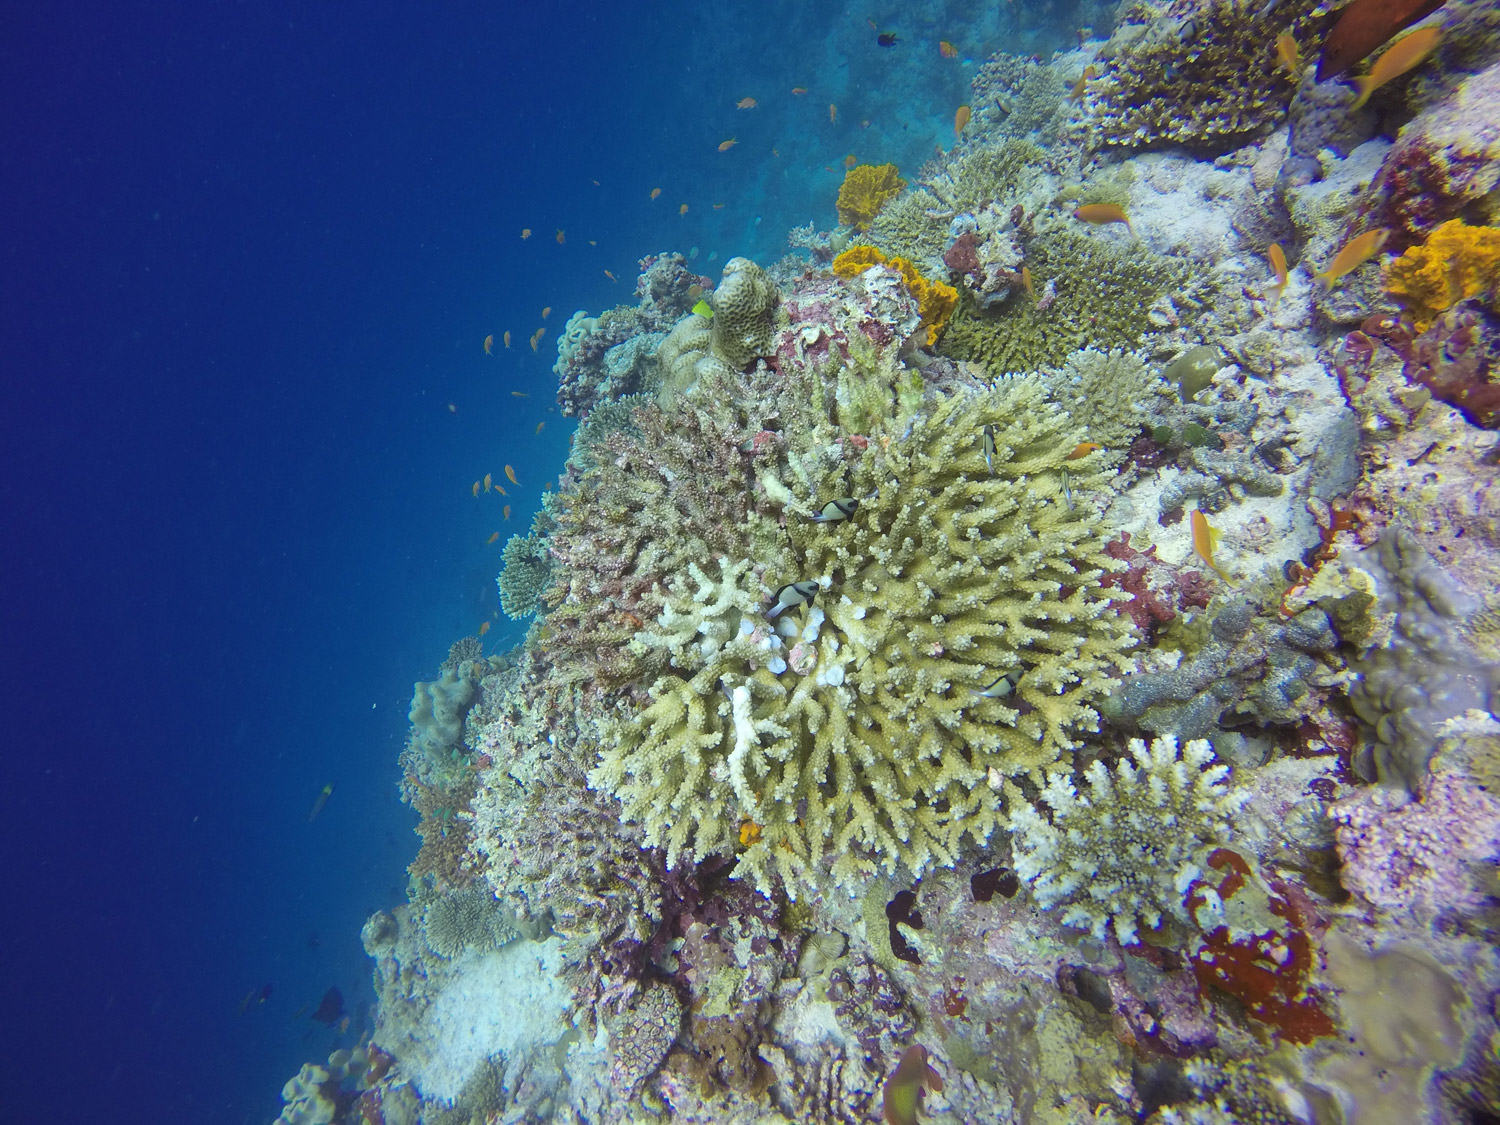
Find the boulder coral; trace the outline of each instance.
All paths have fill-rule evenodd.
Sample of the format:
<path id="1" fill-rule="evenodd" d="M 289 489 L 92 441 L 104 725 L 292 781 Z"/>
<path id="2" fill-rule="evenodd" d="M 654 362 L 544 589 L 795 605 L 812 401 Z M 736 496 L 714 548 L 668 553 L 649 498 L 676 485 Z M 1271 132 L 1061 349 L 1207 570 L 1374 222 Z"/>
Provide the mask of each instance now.
<path id="1" fill-rule="evenodd" d="M 811 521 L 790 487 L 765 470 L 760 487 L 792 508 L 785 527 L 792 551 L 763 576 L 767 587 L 811 581 L 818 594 L 771 621 L 749 556 L 724 557 L 674 577 L 659 616 L 636 635 L 633 648 L 660 670 L 643 703 L 605 719 L 600 760 L 589 780 L 621 798 L 626 816 L 642 823 L 647 844 L 665 847 L 669 864 L 739 851 L 737 873 L 766 891 L 779 881 L 791 892 L 820 883 L 830 858 L 834 880 L 852 892 L 880 863 L 892 872 L 953 863 L 965 834 L 984 841 L 998 822 L 1001 778 L 1040 772 L 1072 749 L 1078 734 L 1098 728 L 1095 706 L 1131 661 L 1134 632 L 1100 578 L 1117 565 L 1107 556 L 1097 494 L 1112 487 L 1104 466 L 1064 460 L 1083 435 L 1034 377 L 1016 377 L 984 392 L 942 400 L 909 426 L 865 442 L 861 456 L 834 462 L 800 461 L 816 510 L 840 495 L 860 498 L 851 517 L 833 522 Z M 741 825 L 748 819 L 760 832 L 741 845 Z"/>

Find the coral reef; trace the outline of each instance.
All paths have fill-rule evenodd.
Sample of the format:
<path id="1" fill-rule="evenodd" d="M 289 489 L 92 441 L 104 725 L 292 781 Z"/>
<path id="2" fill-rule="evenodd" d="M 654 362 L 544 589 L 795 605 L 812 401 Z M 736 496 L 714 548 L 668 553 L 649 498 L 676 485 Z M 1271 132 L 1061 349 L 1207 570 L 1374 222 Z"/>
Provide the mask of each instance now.
<path id="1" fill-rule="evenodd" d="M 1016 870 L 1044 909 L 1064 904 L 1063 923 L 1087 930 L 1101 941 L 1110 929 L 1123 945 L 1135 944 L 1139 928 L 1157 929 L 1166 915 L 1187 923 L 1186 890 L 1201 874 L 1210 848 L 1231 838 L 1230 819 L 1244 799 L 1224 784 L 1229 767 L 1216 763 L 1209 742 L 1197 739 L 1180 748 L 1169 734 L 1155 739 L 1149 749 L 1144 741 L 1134 738 L 1127 749 L 1135 764 L 1123 757 L 1112 772 L 1097 758 L 1083 774 L 1090 792 L 1081 796 L 1066 773 L 1051 773 L 1040 795 L 1052 811 L 1050 821 L 1022 800 L 1010 812 Z"/>
<path id="2" fill-rule="evenodd" d="M 502 568 L 497 578 L 501 609 L 509 618 L 518 619 L 536 614 L 541 607 L 542 596 L 551 581 L 551 559 L 545 536 L 533 532 L 525 536 L 512 536 L 507 541 L 502 553 Z"/>
<path id="3" fill-rule="evenodd" d="M 463 723 L 469 709 L 474 703 L 480 662 L 465 662 L 457 667 L 444 669 L 437 680 L 415 683 L 413 698 L 408 717 L 412 725 L 411 745 L 434 763 L 443 763 L 463 745 Z"/>
<path id="4" fill-rule="evenodd" d="M 1385 269 L 1384 283 L 1388 293 L 1400 301 L 1413 316 L 1413 332 L 1420 334 L 1426 331 L 1441 313 L 1470 298 L 1489 296 L 1492 306 L 1500 280 L 1500 227 L 1472 227 L 1455 218 L 1436 228 L 1422 244 L 1409 247 L 1403 255 L 1389 262 Z"/>
<path id="5" fill-rule="evenodd" d="M 1111 449 L 1126 447 L 1154 417 L 1154 407 L 1167 392 L 1166 384 L 1141 354 L 1119 350 L 1103 351 L 1086 347 L 1071 354 L 1062 366 L 1045 373 L 1050 396 L 1082 424 L 1089 440 Z"/>
<path id="6" fill-rule="evenodd" d="M 429 947 L 440 956 L 452 958 L 470 950 L 483 951 L 499 947 L 519 935 L 494 897 L 486 889 L 477 888 L 439 897 L 429 903 L 423 917 L 423 935 Z"/>
<path id="7" fill-rule="evenodd" d="M 861 276 L 872 268 L 887 267 L 899 274 L 906 289 L 917 302 L 921 328 L 925 329 L 925 344 L 930 347 L 935 344 L 957 305 L 958 293 L 954 288 L 941 281 L 930 281 L 922 276 L 913 264 L 900 257 L 887 258 L 880 250 L 867 246 L 858 246 L 843 252 L 834 259 L 832 268 L 835 275 L 847 279 Z"/>
<path id="8" fill-rule="evenodd" d="M 610 1077 L 613 1085 L 626 1099 L 633 1098 L 639 1087 L 658 1070 L 680 1033 L 684 1009 L 675 991 L 666 984 L 656 984 L 646 989 L 636 1004 L 620 1017 L 610 1028 L 611 1051 L 613 1059 Z"/>
<path id="9" fill-rule="evenodd" d="M 774 314 L 779 295 L 774 284 L 763 269 L 748 259 L 737 257 L 726 262 L 722 279 L 709 300 L 715 314 L 711 321 L 713 354 L 735 371 L 742 370 L 757 357 L 771 354 L 771 335 L 774 324 Z"/>
<path id="10" fill-rule="evenodd" d="M 900 194 L 906 187 L 906 181 L 899 177 L 898 170 L 895 164 L 872 165 L 860 164 L 848 169 L 839 191 L 836 204 L 840 223 L 866 231 L 876 216 L 889 201 Z"/>

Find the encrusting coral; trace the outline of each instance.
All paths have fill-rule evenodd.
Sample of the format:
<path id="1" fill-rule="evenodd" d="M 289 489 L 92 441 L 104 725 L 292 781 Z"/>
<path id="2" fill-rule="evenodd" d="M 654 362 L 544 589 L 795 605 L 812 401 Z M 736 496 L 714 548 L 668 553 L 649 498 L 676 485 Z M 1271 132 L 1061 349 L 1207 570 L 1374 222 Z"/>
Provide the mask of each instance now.
<path id="1" fill-rule="evenodd" d="M 1140 926 L 1156 930 L 1165 915 L 1190 922 L 1184 896 L 1201 874 L 1212 845 L 1229 841 L 1231 817 L 1243 801 L 1224 783 L 1229 768 L 1217 763 L 1207 740 L 1195 740 L 1180 749 L 1171 735 L 1156 738 L 1149 749 L 1141 739 L 1131 740 L 1129 751 L 1135 763 L 1122 759 L 1113 773 L 1098 759 L 1083 773 L 1090 792 L 1080 795 L 1067 773 L 1052 773 L 1040 795 L 1053 812 L 1050 821 L 1024 800 L 1016 800 L 1010 816 L 1016 870 L 1043 908 L 1066 905 L 1061 919 L 1066 925 L 1089 930 L 1102 941 L 1111 927 L 1121 944 L 1135 944 Z"/>
<path id="2" fill-rule="evenodd" d="M 877 165 L 857 165 L 848 169 L 839 191 L 836 205 L 841 223 L 865 231 L 885 204 L 905 190 L 906 181 L 899 177 L 897 165 L 892 164 Z"/>
<path id="3" fill-rule="evenodd" d="M 1441 224 L 1423 244 L 1409 247 L 1402 256 L 1386 264 L 1384 281 L 1387 292 L 1401 302 L 1412 313 L 1415 333 L 1425 332 L 1439 315 L 1465 299 L 1488 296 L 1493 298 L 1500 283 L 1500 227 L 1470 226 L 1458 218 Z"/>
<path id="4" fill-rule="evenodd" d="M 772 623 L 745 555 L 687 568 L 673 579 L 661 613 L 631 646 L 663 667 L 642 710 L 607 720 L 601 760 L 590 781 L 619 795 L 627 816 L 643 824 L 647 843 L 666 847 L 669 862 L 737 850 L 747 819 L 760 832 L 741 852 L 737 873 L 767 890 L 779 874 L 790 890 L 819 881 L 824 860 L 831 857 L 835 880 L 852 889 L 880 861 L 891 871 L 951 863 L 965 833 L 983 841 L 998 821 L 998 778 L 1040 771 L 1073 746 L 1075 733 L 1096 728 L 1095 704 L 1130 661 L 1133 630 L 1099 580 L 1110 568 L 1094 494 L 1111 486 L 1099 454 L 1065 463 L 1082 434 L 1034 377 L 1004 379 L 991 391 L 941 400 L 903 436 L 862 441 L 863 454 L 828 465 L 802 463 L 815 512 L 838 495 L 860 498 L 849 518 L 825 523 L 792 514 L 785 529 L 799 562 L 765 575 L 767 585 L 811 581 L 816 604 L 789 609 Z M 797 511 L 802 504 L 774 474 L 761 472 L 760 487 Z M 1071 494 L 1063 494 L 1064 465 L 1071 475 Z"/>

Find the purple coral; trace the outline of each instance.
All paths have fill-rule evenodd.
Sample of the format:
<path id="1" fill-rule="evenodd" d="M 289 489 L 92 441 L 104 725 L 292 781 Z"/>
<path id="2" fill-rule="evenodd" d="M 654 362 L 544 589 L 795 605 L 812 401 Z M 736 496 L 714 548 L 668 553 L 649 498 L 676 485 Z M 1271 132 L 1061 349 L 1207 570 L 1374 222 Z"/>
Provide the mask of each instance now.
<path id="1" fill-rule="evenodd" d="M 1434 397 L 1459 409 L 1471 423 L 1489 429 L 1500 429 L 1500 358 L 1500 330 L 1474 301 L 1460 303 L 1438 318 L 1425 332 L 1415 336 L 1407 318 L 1382 315 L 1371 317 L 1345 339 L 1338 370 L 1347 387 L 1349 375 L 1362 376 L 1373 362 L 1376 339 L 1402 358 L 1404 378 L 1429 389 Z"/>
<path id="2" fill-rule="evenodd" d="M 1171 565 L 1157 558 L 1155 544 L 1143 551 L 1130 546 L 1130 534 L 1122 531 L 1120 539 L 1106 544 L 1104 550 L 1106 554 L 1127 564 L 1126 569 L 1107 574 L 1100 581 L 1101 586 L 1121 589 L 1133 596 L 1121 608 L 1142 631 L 1149 632 L 1172 621 L 1178 612 L 1187 608 L 1206 608 L 1212 592 L 1211 585 L 1201 572 Z"/>

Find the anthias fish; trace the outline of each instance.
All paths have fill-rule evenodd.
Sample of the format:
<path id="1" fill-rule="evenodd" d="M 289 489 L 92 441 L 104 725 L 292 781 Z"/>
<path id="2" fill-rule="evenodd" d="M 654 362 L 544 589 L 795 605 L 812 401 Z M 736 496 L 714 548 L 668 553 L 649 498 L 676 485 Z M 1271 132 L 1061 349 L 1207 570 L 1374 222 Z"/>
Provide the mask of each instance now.
<path id="1" fill-rule="evenodd" d="M 1116 204 L 1100 203 L 1082 204 L 1074 210 L 1073 216 L 1081 221 L 1096 225 L 1122 223 L 1131 229 L 1130 221 L 1122 208 Z"/>
<path id="2" fill-rule="evenodd" d="M 1416 30 L 1395 41 L 1376 61 L 1369 72 L 1354 79 L 1359 94 L 1349 108 L 1355 110 L 1361 108 L 1375 91 L 1387 83 L 1420 65 L 1442 43 L 1443 29 L 1439 26 L 1428 26 Z"/>
<path id="3" fill-rule="evenodd" d="M 1379 253 L 1390 236 L 1391 231 L 1383 227 L 1360 234 L 1346 243 L 1324 269 L 1315 276 L 1314 280 L 1328 287 Z"/>
<path id="4" fill-rule="evenodd" d="M 1355 0 L 1347 5 L 1325 41 L 1316 74 L 1319 82 L 1338 76 L 1362 60 L 1397 33 L 1424 18 L 1442 5 L 1443 0 Z"/>

